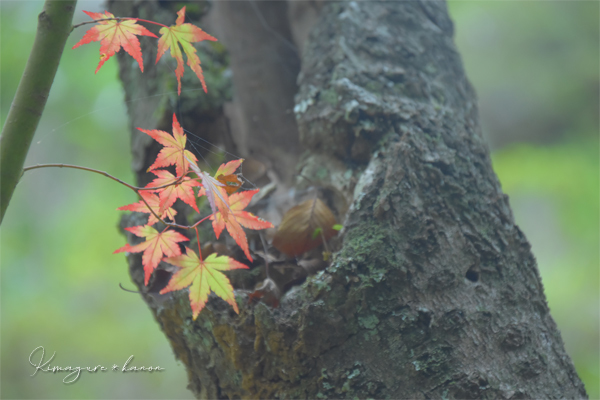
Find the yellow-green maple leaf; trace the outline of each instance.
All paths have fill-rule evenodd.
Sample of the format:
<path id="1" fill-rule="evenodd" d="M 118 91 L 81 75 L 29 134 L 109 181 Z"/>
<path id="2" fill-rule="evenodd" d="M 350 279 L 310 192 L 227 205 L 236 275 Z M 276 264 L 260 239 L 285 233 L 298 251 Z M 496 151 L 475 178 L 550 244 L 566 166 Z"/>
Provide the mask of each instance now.
<path id="1" fill-rule="evenodd" d="M 200 64 L 200 60 L 192 43 L 205 40 L 216 41 L 217 39 L 203 31 L 203 30 L 189 23 L 183 23 L 185 16 L 185 6 L 177 13 L 178 17 L 175 25 L 161 28 L 159 32 L 161 36 L 158 43 L 158 50 L 156 62 L 158 62 L 167 49 L 170 49 L 171 55 L 177 62 L 177 67 L 175 71 L 178 83 L 178 95 L 181 91 L 181 78 L 184 72 L 182 48 L 187 57 L 187 65 L 194 71 L 201 82 L 205 93 L 207 89 Z"/>
<path id="2" fill-rule="evenodd" d="M 171 291 L 180 290 L 190 286 L 189 293 L 189 297 L 194 321 L 204 307 L 208 299 L 208 294 L 212 291 L 232 306 L 237 314 L 239 311 L 230 281 L 221 271 L 236 269 L 249 269 L 246 265 L 240 263 L 226 256 L 217 256 L 214 253 L 208 256 L 205 260 L 201 260 L 194 251 L 186 247 L 186 254 L 164 259 L 164 261 L 180 268 L 172 277 L 168 285 L 159 293 L 163 294 Z"/>

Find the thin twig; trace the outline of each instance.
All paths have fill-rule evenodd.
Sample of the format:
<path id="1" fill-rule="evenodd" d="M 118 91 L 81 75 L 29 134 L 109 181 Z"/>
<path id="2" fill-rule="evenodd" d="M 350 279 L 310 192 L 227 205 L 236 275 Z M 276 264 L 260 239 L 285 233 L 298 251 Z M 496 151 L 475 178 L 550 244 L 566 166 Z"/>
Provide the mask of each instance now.
<path id="1" fill-rule="evenodd" d="M 23 173 L 29 170 L 37 169 L 42 168 L 69 168 L 83 170 L 96 173 L 107 177 L 118 182 L 131 189 L 136 191 L 143 190 L 156 190 L 160 189 L 180 183 L 185 176 L 186 175 L 181 176 L 176 180 L 171 183 L 156 187 L 143 187 L 143 188 L 134 186 L 127 183 L 107 173 L 107 172 L 98 170 L 91 168 L 74 165 L 66 164 L 50 163 L 52 164 L 39 164 L 23 168 Z"/>
<path id="2" fill-rule="evenodd" d="M 71 31 L 71 33 L 74 29 L 84 25 L 90 24 L 97 23 L 104 21 L 117 20 L 115 21 L 128 20 L 133 20 L 141 22 L 144 22 L 156 25 L 163 27 L 167 27 L 167 26 L 159 23 L 143 19 L 138 18 L 126 17 L 114 17 L 112 18 L 106 18 L 83 22 L 72 26 Z"/>
<path id="3" fill-rule="evenodd" d="M 199 224 L 203 222 L 207 219 L 211 217 L 214 214 L 211 214 L 207 216 L 200 220 L 190 227 L 191 228 L 196 228 Z"/>
<path id="4" fill-rule="evenodd" d="M 149 210 L 160 222 L 169 227 L 178 228 L 187 230 L 196 228 L 198 224 L 210 217 L 210 215 L 204 218 L 192 226 L 166 222 L 152 209 L 144 198 L 144 197 L 139 194 L 139 191 L 144 190 L 157 190 L 180 183 L 186 175 L 183 175 L 171 183 L 152 188 L 142 188 L 131 185 L 107 173 L 107 172 L 98 170 L 91 168 L 74 165 L 64 164 L 40 164 L 23 168 L 23 173 L 30 170 L 42 168 L 69 168 L 87 171 L 99 174 L 109 178 L 123 185 L 136 192 Z"/>
<path id="5" fill-rule="evenodd" d="M 135 291 L 124 288 L 121 283 L 119 283 L 119 287 L 124 291 L 132 293 L 141 294 L 143 294 L 143 292 L 139 291 Z"/>

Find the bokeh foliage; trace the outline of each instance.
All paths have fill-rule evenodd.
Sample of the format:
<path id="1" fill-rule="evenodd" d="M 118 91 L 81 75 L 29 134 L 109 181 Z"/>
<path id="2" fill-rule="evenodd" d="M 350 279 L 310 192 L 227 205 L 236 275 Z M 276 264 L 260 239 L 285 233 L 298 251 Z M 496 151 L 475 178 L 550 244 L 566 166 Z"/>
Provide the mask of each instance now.
<path id="1" fill-rule="evenodd" d="M 598 151 L 598 2 L 471 2 L 461 1 L 448 4 L 456 27 L 456 40 L 468 74 L 479 95 L 484 129 L 494 151 L 493 163 L 505 191 L 509 195 L 517 222 L 530 240 L 538 262 L 550 308 L 591 398 L 600 398 L 598 359 L 599 178 Z M 176 363 L 166 340 L 139 296 L 119 290 L 118 282 L 130 287 L 124 256 L 110 254 L 125 242 L 116 230 L 119 216 L 116 207 L 135 201 L 134 193 L 104 178 L 79 171 L 55 169 L 29 172 L 18 186 L 2 227 L 0 264 L 1 282 L 1 398 L 192 398 L 185 388 L 188 379 L 182 366 Z M 98 47 L 86 46 L 74 50 L 66 49 L 27 163 L 63 162 L 96 167 L 133 183 L 130 167 L 128 123 L 115 60 L 108 61 L 97 75 L 93 75 L 98 59 Z M 0 115 L 4 121 L 30 50 L 42 1 L 0 1 L 1 56 Z M 149 374 L 83 374 L 76 384 L 63 385 L 63 374 L 33 374 L 27 357 L 40 344 L 56 355 L 54 365 L 122 365 L 131 354 L 135 355 L 134 365 L 159 365 L 167 371 Z M 80 10 L 103 11 L 98 1 L 79 3 L 76 23 L 87 19 Z M 71 47 L 83 34 L 85 27 L 74 32 L 67 46 Z"/>

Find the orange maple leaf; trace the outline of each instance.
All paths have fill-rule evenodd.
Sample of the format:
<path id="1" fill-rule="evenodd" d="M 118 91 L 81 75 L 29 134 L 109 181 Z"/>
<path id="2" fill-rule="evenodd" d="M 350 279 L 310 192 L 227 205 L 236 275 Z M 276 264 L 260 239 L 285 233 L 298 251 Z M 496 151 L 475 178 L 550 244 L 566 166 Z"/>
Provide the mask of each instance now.
<path id="1" fill-rule="evenodd" d="M 188 171 L 189 165 L 189 161 L 197 162 L 197 158 L 190 151 L 185 149 L 187 138 L 182 128 L 177 119 L 175 114 L 173 114 L 173 136 L 166 132 L 159 130 L 147 130 L 140 128 L 137 129 L 147 134 L 165 147 L 159 153 L 154 163 L 148 168 L 148 172 L 161 167 L 166 167 L 175 164 L 177 176 L 182 176 Z"/>
<path id="2" fill-rule="evenodd" d="M 160 209 L 161 211 L 159 196 L 149 191 L 140 191 L 139 194 L 146 202 L 142 201 L 117 208 L 117 210 L 131 211 L 145 213 L 150 213 L 147 225 L 153 225 L 159 221 L 152 213 L 148 207 L 149 206 L 155 214 L 159 215 L 163 220 L 168 217 L 174 222 L 177 211 L 170 207 L 164 209 L 164 210 L 161 214 Z"/>
<path id="3" fill-rule="evenodd" d="M 171 55 L 177 62 L 177 67 L 175 71 L 178 83 L 178 94 L 181 94 L 181 78 L 184 72 L 183 57 L 180 46 L 182 47 L 187 57 L 187 64 L 196 74 L 200 81 L 205 92 L 208 92 L 200 64 L 200 60 L 196 53 L 196 50 L 191 43 L 206 40 L 217 41 L 217 39 L 203 31 L 203 30 L 189 23 L 184 23 L 186 6 L 184 6 L 177 14 L 176 24 L 169 27 L 164 27 L 160 29 L 159 34 L 161 34 L 158 44 L 158 49 L 156 62 L 158 62 L 167 49 L 170 49 Z"/>
<path id="4" fill-rule="evenodd" d="M 201 186 L 198 182 L 188 177 L 185 177 L 178 183 L 155 191 L 159 193 L 160 203 L 159 213 L 162 212 L 172 206 L 178 198 L 180 199 L 193 208 L 196 212 L 200 212 L 196 204 L 196 198 L 192 188 L 194 187 Z M 166 170 L 151 171 L 158 177 L 148 184 L 147 187 L 157 187 L 176 182 L 179 179 Z"/>
<path id="5" fill-rule="evenodd" d="M 223 219 L 220 212 L 218 212 L 210 217 L 217 240 L 226 226 L 228 232 L 244 252 L 247 258 L 251 261 L 253 260 L 250 255 L 246 236 L 241 226 L 255 230 L 259 230 L 273 227 L 272 223 L 265 221 L 249 212 L 242 210 L 248 205 L 252 198 L 260 190 L 253 190 L 249 191 L 245 191 L 232 194 L 229 198 L 229 203 L 230 211 L 227 222 Z"/>
<path id="6" fill-rule="evenodd" d="M 157 267 L 164 255 L 171 257 L 176 256 L 181 254 L 178 242 L 187 241 L 190 239 L 175 231 L 167 230 L 160 232 L 148 225 L 139 226 L 124 228 L 128 231 L 133 233 L 137 236 L 146 238 L 145 242 L 132 246 L 128 244 L 114 251 L 114 253 L 125 252 L 137 253 L 143 251 L 142 262 L 144 267 L 145 277 L 145 284 L 147 285 L 150 277 L 155 268 Z"/>
<path id="7" fill-rule="evenodd" d="M 331 238 L 337 234 L 336 223 L 335 217 L 330 208 L 319 198 L 315 197 L 307 200 L 289 210 L 285 213 L 281 222 L 272 240 L 272 245 L 279 250 L 289 256 L 298 256 L 318 246 Z"/>
<path id="8" fill-rule="evenodd" d="M 159 292 L 162 294 L 172 291 L 183 289 L 191 285 L 189 292 L 189 297 L 194 321 L 204 307 L 211 291 L 231 305 L 239 315 L 239 311 L 230 281 L 221 271 L 237 269 L 248 269 L 247 266 L 232 259 L 226 256 L 217 256 L 214 253 L 208 256 L 205 260 L 201 260 L 194 251 L 186 247 L 186 254 L 167 258 L 164 261 L 180 268 L 172 277 L 168 285 Z"/>
<path id="9" fill-rule="evenodd" d="M 137 24 L 135 20 L 131 19 L 118 20 L 114 20 L 98 21 L 98 25 L 96 25 L 87 31 L 80 41 L 71 48 L 74 49 L 84 44 L 87 44 L 93 41 L 101 41 L 100 54 L 100 61 L 95 72 L 96 74 L 103 64 L 122 48 L 136 60 L 143 73 L 143 64 L 141 48 L 136 35 L 141 35 L 154 37 L 158 37 L 143 26 Z M 115 18 L 113 14 L 105 11 L 105 14 L 85 11 L 83 12 L 95 20 L 111 18 Z"/>

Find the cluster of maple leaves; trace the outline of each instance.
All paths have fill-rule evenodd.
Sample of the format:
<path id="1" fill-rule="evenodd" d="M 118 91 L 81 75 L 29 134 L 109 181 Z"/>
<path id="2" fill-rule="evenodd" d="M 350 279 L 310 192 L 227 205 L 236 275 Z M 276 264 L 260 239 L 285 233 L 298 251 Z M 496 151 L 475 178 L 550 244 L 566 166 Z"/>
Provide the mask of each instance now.
<path id="1" fill-rule="evenodd" d="M 203 259 L 198 240 L 198 253 L 186 246 L 183 254 L 179 244 L 190 239 L 172 228 L 196 229 L 201 222 L 210 218 L 217 240 L 225 228 L 252 262 L 247 239 L 243 227 L 256 230 L 274 227 L 269 223 L 244 210 L 258 190 L 239 191 L 241 182 L 235 172 L 244 160 L 235 160 L 221 165 L 213 177 L 198 167 L 196 156 L 185 148 L 187 139 L 174 113 L 173 118 L 173 135 L 163 131 L 138 128 L 164 146 L 148 170 L 157 176 L 146 187 L 137 191 L 141 198 L 139 202 L 122 207 L 118 209 L 150 214 L 145 225 L 125 228 L 138 237 L 142 237 L 146 240 L 134 246 L 127 244 L 114 252 L 143 253 L 142 258 L 146 286 L 161 261 L 179 268 L 161 294 L 189 287 L 189 298 L 194 320 L 204 307 L 211 291 L 226 301 L 239 313 L 230 281 L 221 271 L 246 268 L 247 266 L 227 256 L 218 256 L 214 253 Z M 177 62 L 176 75 L 178 83 L 178 94 L 181 94 L 181 78 L 184 73 L 182 47 L 187 57 L 187 63 L 201 81 L 204 91 L 207 91 L 196 50 L 191 43 L 207 40 L 218 40 L 192 24 L 185 23 L 185 6 L 177 14 L 176 24 L 170 27 L 150 21 L 131 18 L 116 18 L 110 12 L 100 13 L 83 11 L 98 24 L 91 28 L 73 48 L 95 41 L 101 41 L 100 62 L 95 72 L 111 57 L 122 48 L 136 60 L 143 73 L 143 62 L 140 44 L 136 35 L 158 37 L 136 21 L 142 21 L 162 26 L 158 43 L 157 63 L 168 48 Z M 176 212 L 172 207 L 178 198 L 198 212 L 197 198 L 207 196 L 212 213 L 191 226 L 182 226 L 174 223 Z M 153 226 L 160 222 L 167 227 L 159 231 Z M 175 166 L 175 176 L 165 168 Z"/>
<path id="2" fill-rule="evenodd" d="M 194 320 L 204 307 L 211 291 L 226 301 L 239 313 L 230 281 L 221 271 L 249 268 L 230 257 L 211 254 L 203 260 L 199 239 L 197 252 L 186 246 L 183 254 L 179 243 L 190 240 L 174 229 L 195 229 L 198 238 L 197 225 L 210 218 L 217 240 L 225 229 L 240 247 L 248 259 L 252 261 L 247 238 L 243 228 L 256 230 L 272 228 L 272 224 L 244 210 L 259 190 L 238 191 L 242 183 L 235 172 L 244 160 L 238 159 L 221 165 L 213 177 L 198 167 L 196 156 L 185 148 L 187 139 L 174 113 L 172 135 L 164 131 L 139 129 L 164 146 L 149 169 L 157 177 L 142 189 L 125 184 L 137 192 L 142 200 L 118 209 L 150 214 L 146 225 L 124 228 L 145 241 L 133 246 L 127 244 L 114 252 L 143 253 L 144 281 L 146 285 L 161 261 L 179 268 L 161 293 L 189 288 L 189 298 Z M 182 48 L 187 57 L 187 63 L 199 79 L 205 92 L 207 88 L 193 42 L 218 40 L 192 24 L 185 23 L 185 6 L 177 14 L 176 24 L 169 27 L 152 21 L 135 18 L 122 18 L 105 11 L 105 14 L 83 11 L 96 23 L 73 48 L 95 41 L 101 41 L 99 62 L 96 73 L 106 61 L 122 48 L 134 58 L 143 73 L 143 62 L 140 43 L 137 35 L 158 37 L 136 22 L 143 22 L 161 26 L 156 63 L 168 49 L 177 62 L 176 74 L 179 96 L 181 92 L 181 78 L 184 72 Z M 341 229 L 331 211 L 322 201 L 315 197 L 295 206 L 286 213 L 273 239 L 273 246 L 289 257 L 296 257 L 326 242 Z M 183 226 L 175 223 L 176 212 L 172 207 L 178 198 L 198 212 L 197 199 L 206 195 L 211 208 L 212 213 L 191 226 Z M 259 288 L 250 297 L 259 299 L 266 293 Z M 160 222 L 166 227 L 160 231 L 153 226 Z M 324 261 L 330 254 L 328 249 L 324 254 Z M 167 168 L 175 168 L 175 176 Z M 267 284 L 271 281 L 267 270 Z"/>
<path id="3" fill-rule="evenodd" d="M 217 41 L 217 39 L 190 23 L 185 23 L 185 5 L 177 14 L 176 24 L 169 27 L 159 23 L 135 18 L 116 18 L 111 12 L 99 13 L 83 11 L 99 24 L 88 30 L 81 40 L 73 46 L 73 49 L 93 41 L 101 41 L 100 60 L 96 72 L 101 68 L 103 64 L 122 48 L 138 62 L 141 71 L 143 72 L 143 63 L 141 47 L 136 35 L 158 37 L 146 28 L 136 23 L 136 21 L 142 21 L 163 27 L 158 31 L 161 36 L 158 42 L 158 46 L 156 64 L 168 49 L 172 57 L 176 59 L 177 65 L 175 72 L 178 84 L 178 94 L 181 94 L 181 78 L 184 72 L 182 48 L 187 57 L 187 64 L 197 76 L 200 81 L 205 92 L 208 92 L 200 64 L 200 60 L 192 43 L 206 40 Z"/>
<path id="4" fill-rule="evenodd" d="M 227 256 L 218 256 L 213 253 L 203 260 L 201 251 L 197 252 L 187 247 L 182 255 L 179 243 L 190 240 L 170 227 L 179 225 L 170 223 L 165 220 L 174 220 L 176 213 L 172 206 L 178 198 L 198 212 L 197 197 L 207 196 L 212 213 L 207 217 L 187 228 L 194 228 L 207 219 L 211 219 L 217 240 L 225 228 L 244 252 L 247 258 L 252 261 L 245 232 L 242 227 L 258 230 L 273 227 L 273 225 L 244 210 L 258 190 L 237 191 L 241 184 L 235 172 L 243 160 L 236 160 L 220 165 L 214 177 L 197 167 L 197 158 L 185 148 L 186 137 L 175 115 L 173 115 L 173 135 L 160 130 L 148 130 L 137 128 L 164 146 L 149 169 L 157 177 L 139 192 L 141 198 L 139 202 L 118 208 L 121 210 L 135 211 L 150 214 L 147 225 L 124 228 L 137 236 L 145 238 L 145 242 L 132 246 L 128 244 L 116 250 L 115 253 L 124 252 L 136 253 L 143 252 L 142 261 L 144 268 L 145 282 L 147 286 L 151 275 L 161 261 L 165 262 L 180 268 L 172 277 L 168 285 L 160 292 L 161 294 L 190 287 L 189 296 L 194 320 L 206 303 L 211 290 L 230 304 L 236 312 L 239 312 L 229 280 L 221 271 L 246 268 L 247 266 Z M 160 232 L 152 226 L 161 221 L 167 226 Z M 161 167 L 175 166 L 176 176 Z M 196 179 L 188 175 L 195 174 Z"/>

